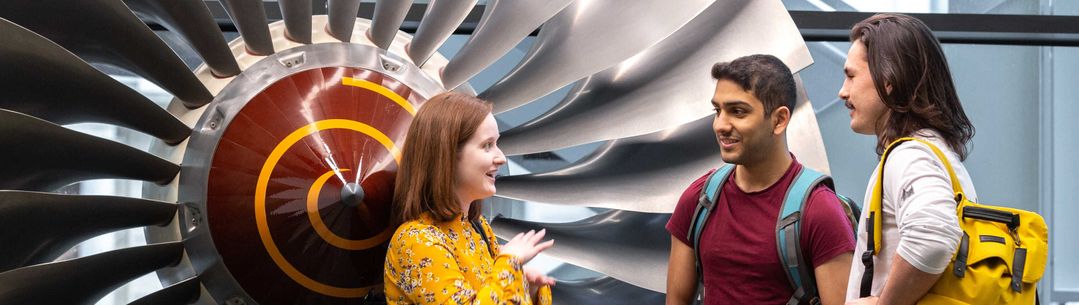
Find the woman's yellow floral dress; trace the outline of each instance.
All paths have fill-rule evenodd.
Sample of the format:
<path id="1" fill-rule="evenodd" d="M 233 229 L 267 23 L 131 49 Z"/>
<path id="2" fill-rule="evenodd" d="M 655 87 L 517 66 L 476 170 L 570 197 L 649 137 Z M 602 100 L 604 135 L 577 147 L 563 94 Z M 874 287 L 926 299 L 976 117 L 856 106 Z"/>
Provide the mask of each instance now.
<path id="1" fill-rule="evenodd" d="M 464 217 L 438 224 L 429 213 L 425 213 L 417 220 L 410 221 L 400 226 L 392 237 L 386 257 L 384 277 L 386 297 L 389 304 L 530 304 L 551 305 L 551 294 L 549 286 L 539 288 L 538 299 L 535 303 L 528 294 L 528 283 L 516 258 L 502 254 L 492 257 L 481 236 Z M 485 219 L 481 218 L 481 223 L 494 253 L 501 252 L 493 232 Z"/>

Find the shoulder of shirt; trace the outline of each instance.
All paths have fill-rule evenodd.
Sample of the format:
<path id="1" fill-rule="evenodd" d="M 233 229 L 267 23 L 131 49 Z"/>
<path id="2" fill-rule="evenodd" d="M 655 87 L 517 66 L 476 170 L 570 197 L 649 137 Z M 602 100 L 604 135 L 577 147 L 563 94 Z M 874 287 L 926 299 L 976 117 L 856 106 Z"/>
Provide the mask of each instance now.
<path id="1" fill-rule="evenodd" d="M 930 162 L 932 165 L 932 172 L 947 177 L 947 171 L 939 157 L 927 146 L 921 143 L 912 141 L 909 141 L 896 146 L 888 157 L 884 166 L 885 176 L 898 177 L 912 168 L 911 165 L 917 162 Z M 917 138 L 928 141 L 942 151 L 950 163 L 956 162 L 957 158 L 948 146 L 943 144 L 938 138 L 933 138 L 936 133 L 931 131 L 920 131 L 916 137 Z M 893 183 L 899 181 L 894 179 L 885 179 L 885 184 Z"/>
<path id="2" fill-rule="evenodd" d="M 830 187 L 826 185 L 823 183 L 819 183 L 819 184 L 815 186 L 810 195 L 810 199 L 811 199 L 816 196 L 818 196 L 819 193 L 823 193 L 831 196 L 831 197 L 835 197 L 836 192 Z"/>
<path id="3" fill-rule="evenodd" d="M 702 191 L 707 180 L 714 170 L 711 170 L 695 180 L 689 185 L 686 188 L 680 196 L 676 204 L 675 212 L 676 214 L 679 208 L 685 205 L 696 205 L 699 195 Z"/>
<path id="4" fill-rule="evenodd" d="M 443 234 L 441 230 L 436 226 L 432 224 L 425 223 L 420 220 L 411 220 L 400 225 L 395 234 L 395 239 L 404 238 L 407 236 L 432 236 L 441 237 Z"/>
<path id="5" fill-rule="evenodd" d="M 712 174 L 715 170 L 714 168 L 703 175 L 694 180 L 691 184 L 686 187 L 684 193 L 688 193 L 699 194 L 702 190 L 708 179 Z"/>
<path id="6" fill-rule="evenodd" d="M 941 163 L 936 155 L 930 147 L 922 143 L 913 141 L 909 141 L 900 144 L 891 151 L 885 166 L 892 167 L 899 165 L 905 166 L 909 163 L 921 158 L 928 158 L 931 160 L 936 160 L 936 163 Z M 940 141 L 935 132 L 929 131 L 922 131 L 914 137 L 931 143 L 935 146 L 951 159 L 954 154 L 948 146 Z"/>
<path id="7" fill-rule="evenodd" d="M 824 202 L 828 204 L 840 204 L 839 200 L 834 190 L 826 185 L 822 183 L 816 186 L 812 191 L 806 201 L 804 208 L 807 210 L 811 208 L 816 209 L 820 209 L 816 206 L 818 202 Z"/>

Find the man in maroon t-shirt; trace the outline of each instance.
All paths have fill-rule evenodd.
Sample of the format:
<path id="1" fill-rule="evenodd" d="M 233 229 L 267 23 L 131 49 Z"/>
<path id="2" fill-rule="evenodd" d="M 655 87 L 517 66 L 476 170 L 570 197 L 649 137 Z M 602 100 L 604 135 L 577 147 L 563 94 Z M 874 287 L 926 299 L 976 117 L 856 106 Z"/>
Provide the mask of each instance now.
<path id="1" fill-rule="evenodd" d="M 796 88 L 791 72 L 779 59 L 769 55 L 752 55 L 712 66 L 712 76 L 718 80 L 712 102 L 716 112 L 713 126 L 724 162 L 737 165 L 722 188 L 709 220 L 702 229 L 699 245 L 703 274 L 704 304 L 786 304 L 794 292 L 781 265 L 776 243 L 776 221 L 786 192 L 802 166 L 787 149 L 785 133 L 796 101 Z M 822 184 L 812 191 L 803 208 L 800 243 L 807 264 L 812 267 L 821 301 L 826 305 L 843 303 L 855 243 L 852 226 L 834 192 Z M 686 189 L 666 227 L 672 236 L 667 282 L 667 304 L 689 304 L 694 300 L 698 277 L 689 229 L 691 220 L 708 173 L 695 181 Z"/>

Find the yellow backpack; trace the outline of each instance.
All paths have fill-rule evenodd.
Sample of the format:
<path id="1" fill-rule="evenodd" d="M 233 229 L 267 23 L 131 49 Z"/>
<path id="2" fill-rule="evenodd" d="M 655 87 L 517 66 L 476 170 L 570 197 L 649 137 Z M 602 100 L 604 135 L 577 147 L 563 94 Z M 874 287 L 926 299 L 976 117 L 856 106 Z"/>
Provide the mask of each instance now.
<path id="1" fill-rule="evenodd" d="M 868 297 L 872 284 L 873 257 L 880 249 L 882 234 L 881 213 L 884 163 L 892 149 L 906 141 L 917 141 L 929 147 L 941 161 L 948 172 L 955 196 L 960 227 L 964 233 L 959 246 L 948 267 L 936 283 L 917 304 L 1037 304 L 1036 285 L 1043 275 L 1048 256 L 1048 229 L 1042 217 L 1036 213 L 1017 209 L 984 205 L 970 201 L 963 193 L 962 188 L 948 160 L 938 148 L 929 142 L 913 138 L 901 138 L 890 144 L 881 158 L 880 166 L 865 223 L 867 227 L 867 251 L 861 256 L 866 272 L 862 277 L 861 296 Z"/>

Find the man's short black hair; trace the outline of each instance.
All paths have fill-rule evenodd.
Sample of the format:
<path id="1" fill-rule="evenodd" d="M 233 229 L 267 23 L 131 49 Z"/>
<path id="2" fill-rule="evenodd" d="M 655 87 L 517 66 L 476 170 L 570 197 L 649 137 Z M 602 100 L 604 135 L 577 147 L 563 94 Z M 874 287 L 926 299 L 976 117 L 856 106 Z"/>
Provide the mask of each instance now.
<path id="1" fill-rule="evenodd" d="M 764 104 L 765 116 L 782 106 L 786 106 L 793 112 L 797 98 L 796 85 L 790 69 L 779 59 L 771 55 L 756 54 L 738 58 L 730 62 L 717 63 L 712 67 L 711 74 L 717 80 L 729 80 L 739 85 L 742 89 L 750 92 Z"/>

